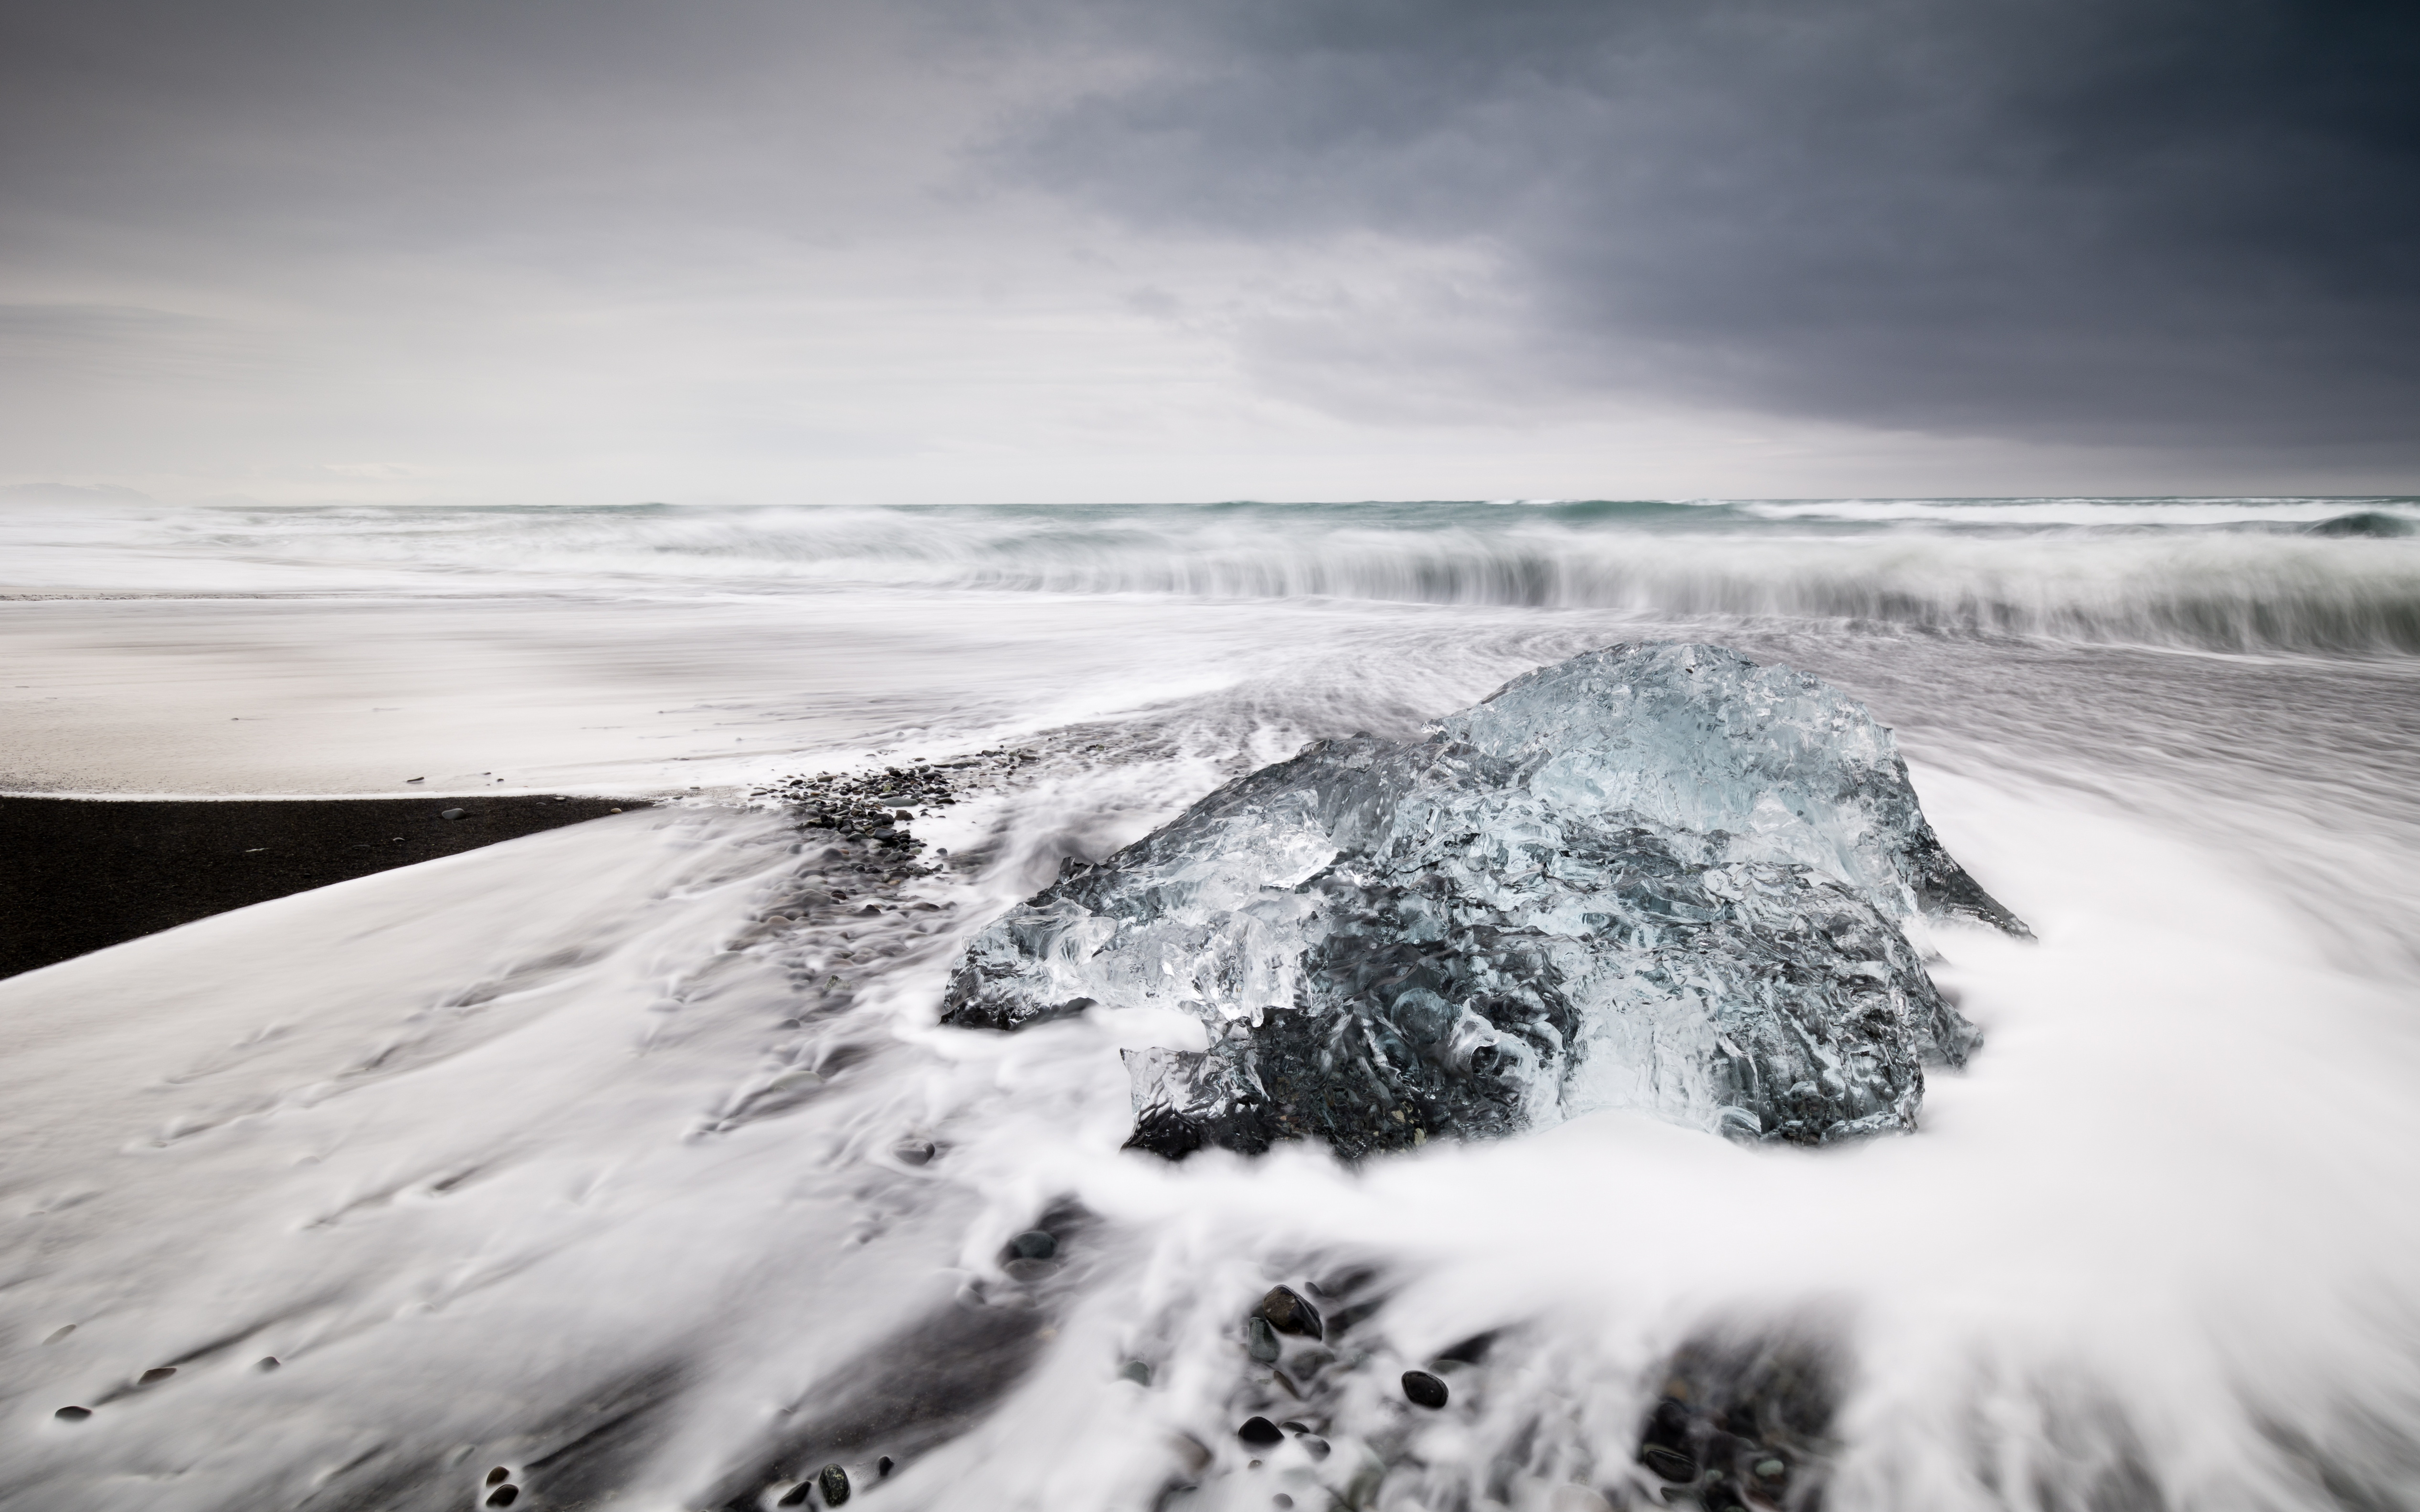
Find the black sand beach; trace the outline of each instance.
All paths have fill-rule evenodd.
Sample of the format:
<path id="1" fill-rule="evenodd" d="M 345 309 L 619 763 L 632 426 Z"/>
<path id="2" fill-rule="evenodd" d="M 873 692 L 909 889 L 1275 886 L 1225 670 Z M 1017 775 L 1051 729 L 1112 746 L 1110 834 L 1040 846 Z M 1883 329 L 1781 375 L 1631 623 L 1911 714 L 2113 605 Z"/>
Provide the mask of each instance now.
<path id="1" fill-rule="evenodd" d="M 478 797 L 181 800 L 0 797 L 0 977 L 11 976 L 234 908 L 642 806 L 641 800 L 525 795 Z"/>

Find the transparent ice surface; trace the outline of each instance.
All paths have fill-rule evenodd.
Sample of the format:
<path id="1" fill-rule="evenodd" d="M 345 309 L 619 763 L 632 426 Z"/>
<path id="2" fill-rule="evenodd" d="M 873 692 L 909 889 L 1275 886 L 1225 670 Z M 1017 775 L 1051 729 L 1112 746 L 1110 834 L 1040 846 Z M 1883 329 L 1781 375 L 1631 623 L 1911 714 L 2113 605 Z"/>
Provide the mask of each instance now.
<path id="1" fill-rule="evenodd" d="M 1659 832 L 1683 831 L 1720 839 L 1722 858 L 1801 864 L 1847 884 L 1902 924 L 1918 914 L 1966 918 L 2024 936 L 2030 932 L 1974 882 L 1945 850 L 1922 814 L 1891 733 L 1859 703 L 1817 679 L 1785 667 L 1762 667 L 1721 646 L 1666 642 L 1624 645 L 1575 657 L 1517 678 L 1473 708 L 1437 722 L 1439 733 L 1521 766 L 1521 783 L 1562 810 L 1625 813 Z"/>
<path id="2" fill-rule="evenodd" d="M 1348 1157 L 1429 1139 L 1499 1135 L 1619 1106 L 1744 1139 L 1812 1143 L 1914 1126 L 1927 1061 L 1962 1062 L 1978 1037 L 1937 993 L 1901 925 L 1930 912 L 2025 931 L 1947 856 L 1922 816 L 1889 733 L 1854 702 L 1814 679 L 1708 645 L 1643 642 L 1590 653 L 1524 676 L 1408 744 L 1362 736 L 1322 742 L 1215 792 L 1165 827 L 1092 868 L 1077 868 L 982 932 L 956 965 L 944 1003 L 947 1023 L 1007 1030 L 1098 1007 L 1178 1007 L 1204 1022 L 1208 1049 L 1130 1052 L 1140 1147 L 1176 1156 L 1206 1143 L 1256 1153 L 1280 1139 L 1322 1138 Z"/>

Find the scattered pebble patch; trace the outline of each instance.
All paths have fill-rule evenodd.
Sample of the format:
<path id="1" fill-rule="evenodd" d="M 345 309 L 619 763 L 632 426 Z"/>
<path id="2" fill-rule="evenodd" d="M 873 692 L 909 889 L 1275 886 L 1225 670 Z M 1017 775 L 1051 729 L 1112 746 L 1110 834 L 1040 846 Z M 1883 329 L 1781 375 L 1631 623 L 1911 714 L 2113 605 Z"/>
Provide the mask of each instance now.
<path id="1" fill-rule="evenodd" d="M 924 848 L 908 828 L 910 820 L 959 800 L 967 785 L 1002 776 L 1033 760 L 1032 752 L 1000 748 L 945 763 L 917 762 L 871 772 L 803 774 L 754 790 L 752 795 L 788 804 L 800 828 L 825 830 L 911 855 Z"/>

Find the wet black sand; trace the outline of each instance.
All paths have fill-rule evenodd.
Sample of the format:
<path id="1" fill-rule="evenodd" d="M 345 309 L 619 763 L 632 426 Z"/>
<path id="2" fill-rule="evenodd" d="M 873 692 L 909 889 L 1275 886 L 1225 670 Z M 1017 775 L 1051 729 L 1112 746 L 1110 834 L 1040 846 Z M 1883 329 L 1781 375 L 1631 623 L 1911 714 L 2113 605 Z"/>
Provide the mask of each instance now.
<path id="1" fill-rule="evenodd" d="M 528 795 L 418 798 L 174 800 L 0 797 L 0 978 L 16 974 L 237 907 L 645 805 L 637 799 Z M 443 819 L 446 810 L 462 810 L 461 819 Z"/>

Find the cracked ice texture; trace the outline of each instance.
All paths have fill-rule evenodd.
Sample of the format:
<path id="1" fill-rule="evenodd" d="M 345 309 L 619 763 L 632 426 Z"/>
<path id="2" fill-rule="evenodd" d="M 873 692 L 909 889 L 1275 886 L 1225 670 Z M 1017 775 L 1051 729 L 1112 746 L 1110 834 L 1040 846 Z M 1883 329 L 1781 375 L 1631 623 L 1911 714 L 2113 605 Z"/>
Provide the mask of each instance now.
<path id="1" fill-rule="evenodd" d="M 961 958 L 944 998 L 946 1023 L 1009 1030 L 1102 1005 L 1177 1007 L 1203 1021 L 1208 1050 L 1130 1053 L 1140 1147 L 1175 1156 L 1207 1143 L 1254 1153 L 1283 1138 L 1321 1137 L 1349 1158 L 1444 1136 L 1495 1136 L 1617 1106 L 1745 1139 L 1813 1143 L 1915 1126 L 1926 1061 L 1961 1063 L 1978 1037 L 1936 992 L 1902 927 L 1928 914 L 2026 932 L 1948 856 L 1922 815 L 1889 733 L 1854 702 L 1814 679 L 1710 645 L 1643 643 L 1612 647 L 1527 674 L 1415 741 L 1329 740 L 1220 789 L 1146 839 L 1055 884 L 988 927 Z"/>

